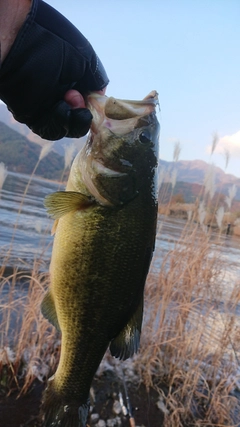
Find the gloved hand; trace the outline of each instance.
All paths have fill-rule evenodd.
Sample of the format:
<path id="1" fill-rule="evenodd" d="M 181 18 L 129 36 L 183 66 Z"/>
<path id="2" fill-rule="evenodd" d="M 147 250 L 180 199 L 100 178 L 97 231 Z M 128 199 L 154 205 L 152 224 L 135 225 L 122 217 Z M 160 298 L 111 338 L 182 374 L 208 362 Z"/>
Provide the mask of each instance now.
<path id="1" fill-rule="evenodd" d="M 79 137 L 86 134 L 91 124 L 92 116 L 89 110 L 85 108 L 72 109 L 63 99 L 66 92 L 72 88 L 84 95 L 90 91 L 98 91 L 106 87 L 109 81 L 103 66 L 89 42 L 71 23 L 53 8 L 41 0 L 33 0 L 31 9 L 11 48 L 0 69 L 0 98 L 5 102 L 17 121 L 27 124 L 33 131 L 45 139 L 56 140 L 65 136 L 70 137 Z"/>

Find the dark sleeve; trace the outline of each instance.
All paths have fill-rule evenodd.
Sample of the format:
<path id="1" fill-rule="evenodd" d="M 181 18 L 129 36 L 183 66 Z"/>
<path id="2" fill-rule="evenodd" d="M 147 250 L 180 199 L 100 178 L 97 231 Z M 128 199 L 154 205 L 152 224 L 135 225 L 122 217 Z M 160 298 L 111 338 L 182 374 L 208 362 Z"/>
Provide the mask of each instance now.
<path id="1" fill-rule="evenodd" d="M 78 109 L 72 110 L 63 100 L 64 95 L 68 89 L 76 89 L 84 95 L 89 92 L 103 89 L 109 82 L 107 75 L 101 62 L 89 42 L 69 21 L 53 8 L 41 0 L 33 0 L 31 9 L 9 53 L 5 59 L 0 69 L 0 97 L 6 104 L 17 120 L 28 125 L 34 132 L 47 139 L 58 139 L 65 136 L 76 137 L 84 135 L 89 129 L 92 117 L 90 111 L 86 109 Z"/>

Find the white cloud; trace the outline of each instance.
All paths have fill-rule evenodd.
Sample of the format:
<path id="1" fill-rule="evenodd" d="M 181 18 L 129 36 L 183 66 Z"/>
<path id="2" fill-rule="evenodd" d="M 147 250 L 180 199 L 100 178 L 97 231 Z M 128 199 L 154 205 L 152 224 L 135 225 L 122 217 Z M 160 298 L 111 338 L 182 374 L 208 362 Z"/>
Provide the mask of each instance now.
<path id="1" fill-rule="evenodd" d="M 230 154 L 230 156 L 239 157 L 240 157 L 240 131 L 239 131 L 232 135 L 227 135 L 219 139 L 219 140 L 215 149 L 215 153 L 217 153 L 224 154 L 227 150 Z"/>

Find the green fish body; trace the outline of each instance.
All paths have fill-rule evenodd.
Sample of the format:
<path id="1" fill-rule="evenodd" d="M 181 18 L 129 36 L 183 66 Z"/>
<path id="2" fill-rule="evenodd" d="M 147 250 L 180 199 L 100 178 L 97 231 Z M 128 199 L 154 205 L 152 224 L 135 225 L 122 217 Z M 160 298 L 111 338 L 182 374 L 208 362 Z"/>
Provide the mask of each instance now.
<path id="1" fill-rule="evenodd" d="M 153 92 L 141 102 L 121 101 L 97 95 L 89 95 L 88 106 L 93 114 L 93 121 L 89 138 L 86 144 L 74 160 L 65 192 L 58 192 L 47 196 L 45 204 L 49 213 L 56 219 L 54 242 L 50 270 L 51 284 L 42 304 L 42 313 L 61 331 L 62 339 L 60 360 L 56 373 L 49 381 L 44 396 L 42 408 L 44 427 L 85 427 L 88 413 L 88 395 L 93 377 L 108 347 L 112 355 L 121 359 L 129 358 L 138 350 L 142 323 L 144 286 L 154 249 L 157 213 L 157 195 L 156 176 L 158 157 L 158 144 L 159 126 L 155 112 L 157 94 Z"/>

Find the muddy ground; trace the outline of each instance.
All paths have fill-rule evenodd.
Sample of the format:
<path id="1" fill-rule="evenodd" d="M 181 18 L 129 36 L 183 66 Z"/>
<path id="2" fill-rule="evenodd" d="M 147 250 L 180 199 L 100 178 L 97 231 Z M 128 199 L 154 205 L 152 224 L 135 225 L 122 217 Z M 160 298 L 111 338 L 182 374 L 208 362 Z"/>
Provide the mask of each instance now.
<path id="1" fill-rule="evenodd" d="M 114 413 L 113 406 L 115 401 L 119 399 L 119 393 L 122 393 L 125 406 L 127 406 L 126 397 L 123 384 L 112 371 L 106 371 L 99 377 L 95 377 L 93 382 L 94 398 L 95 402 L 93 403 L 92 410 L 93 417 L 89 421 L 90 426 L 97 426 L 98 414 L 100 419 L 105 421 L 107 425 L 129 427 L 130 423 L 129 416 L 122 413 L 118 414 Z M 9 397 L 4 396 L 0 397 L 0 427 L 40 427 L 39 416 L 38 418 L 42 392 L 45 386 L 41 383 L 35 382 L 27 394 L 17 399 L 17 392 L 13 392 Z M 136 426 L 153 427 L 161 427 L 163 420 L 163 413 L 157 408 L 158 394 L 150 388 L 149 393 L 143 384 L 139 385 L 128 383 L 128 393 Z"/>

